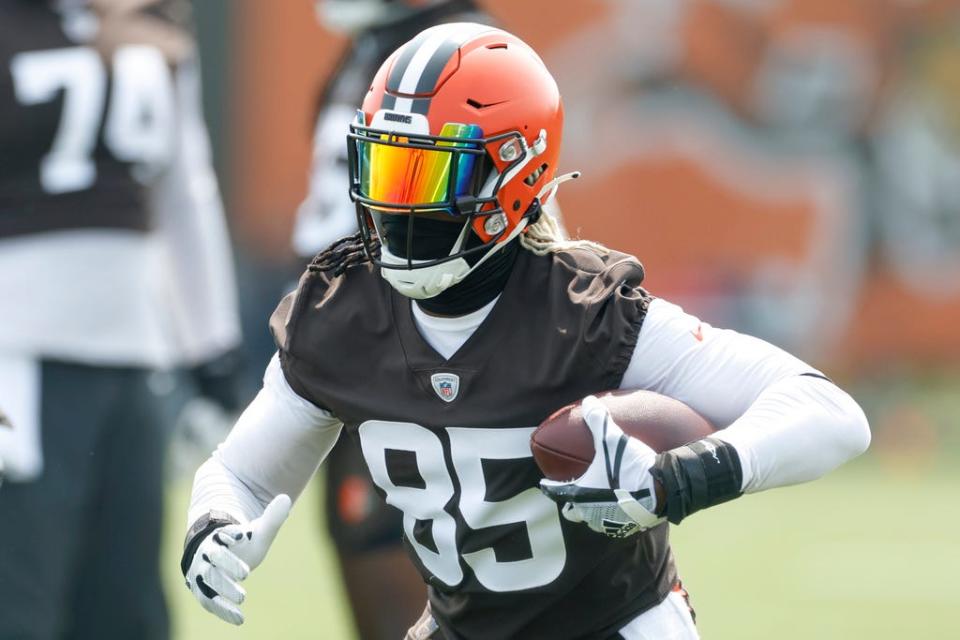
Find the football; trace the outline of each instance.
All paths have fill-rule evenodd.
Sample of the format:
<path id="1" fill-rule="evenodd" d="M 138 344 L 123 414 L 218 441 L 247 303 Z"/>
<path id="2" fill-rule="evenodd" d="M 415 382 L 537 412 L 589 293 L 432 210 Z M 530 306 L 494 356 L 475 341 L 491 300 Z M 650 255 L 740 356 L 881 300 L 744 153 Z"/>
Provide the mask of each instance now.
<path id="1" fill-rule="evenodd" d="M 609 408 L 611 416 L 626 434 L 641 440 L 657 452 L 663 452 L 709 435 L 716 430 L 708 421 L 682 402 L 654 392 L 641 390 L 617 390 L 594 394 Z M 580 402 L 563 407 L 547 418 L 531 435 L 531 447 L 535 461 L 546 478 L 559 481 L 569 481 L 585 473 L 594 455 L 593 438 L 583 419 Z"/>

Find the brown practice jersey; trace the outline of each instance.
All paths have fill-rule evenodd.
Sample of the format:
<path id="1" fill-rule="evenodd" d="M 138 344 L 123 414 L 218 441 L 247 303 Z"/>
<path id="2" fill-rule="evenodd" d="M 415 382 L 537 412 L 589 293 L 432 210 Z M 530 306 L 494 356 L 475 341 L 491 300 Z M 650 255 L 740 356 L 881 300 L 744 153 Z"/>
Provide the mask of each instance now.
<path id="1" fill-rule="evenodd" d="M 61 2 L 41 0 L 0 0 L 0 238 L 46 231 L 85 228 L 146 230 L 150 225 L 144 189 L 166 168 L 172 149 L 175 103 L 174 68 L 193 56 L 193 41 L 187 26 L 189 4 L 176 0 Z"/>
<path id="2" fill-rule="evenodd" d="M 595 392 L 618 387 L 634 350 L 650 298 L 641 287 L 643 269 L 634 258 L 615 252 L 603 255 L 581 247 L 538 256 L 522 249 L 504 292 L 484 322 L 449 360 L 436 353 L 418 332 L 408 299 L 393 290 L 367 260 L 334 269 L 315 263 L 301 279 L 298 289 L 282 301 L 271 321 L 285 377 L 296 393 L 335 414 L 360 444 L 371 478 L 386 501 L 404 513 L 404 542 L 428 585 L 432 608 L 447 638 L 607 638 L 632 617 L 662 601 L 677 579 L 665 525 L 624 540 L 613 540 L 563 519 L 557 506 L 538 491 L 539 474 L 528 444 L 533 429 L 557 408 Z"/>

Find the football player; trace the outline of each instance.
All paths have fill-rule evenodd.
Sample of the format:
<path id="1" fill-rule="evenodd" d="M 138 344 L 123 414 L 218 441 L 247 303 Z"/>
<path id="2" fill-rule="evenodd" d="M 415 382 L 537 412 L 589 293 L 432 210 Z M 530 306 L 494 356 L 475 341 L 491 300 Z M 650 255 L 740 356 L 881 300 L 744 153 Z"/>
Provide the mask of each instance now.
<path id="1" fill-rule="evenodd" d="M 201 113 L 195 44 L 188 25 L 190 4 L 179 0 L 0 0 L 0 301 L 0 403 L 17 429 L 0 429 L 0 455 L 8 475 L 0 496 L 0 638 L 166 638 L 169 625 L 158 570 L 162 515 L 162 475 L 169 377 L 156 368 L 193 368 L 198 383 L 213 394 L 229 376 L 231 355 L 240 341 L 229 243 Z"/>
<path id="2" fill-rule="evenodd" d="M 318 17 L 326 28 L 350 36 L 348 48 L 321 93 L 314 137 L 313 155 L 309 193 L 298 212 L 292 243 L 298 256 L 297 275 L 313 256 L 339 238 L 357 231 L 355 208 L 349 196 L 345 136 L 376 70 L 395 49 L 425 28 L 447 22 L 490 22 L 489 18 L 477 8 L 473 0 L 320 0 L 316 5 Z M 356 626 L 361 638 L 393 640 L 400 638 L 422 609 L 425 590 L 421 578 L 409 561 L 403 548 L 401 513 L 378 498 L 356 443 L 343 435 L 327 459 L 324 502 L 326 526 L 334 543 Z"/>
<path id="3" fill-rule="evenodd" d="M 404 543 L 428 587 L 428 607 L 408 638 L 697 638 L 671 553 L 666 524 L 747 493 L 814 479 L 863 451 L 870 441 L 867 422 L 857 403 L 816 369 L 763 341 L 704 323 L 642 288 L 643 270 L 637 259 L 589 241 L 561 241 L 554 220 L 540 209 L 570 175 L 556 175 L 564 117 L 558 87 L 536 53 L 515 36 L 488 26 L 463 22 L 426 29 L 400 48 L 378 69 L 348 134 L 350 188 L 360 223 L 359 233 L 320 252 L 271 318 L 278 351 L 266 370 L 263 387 L 222 445 L 196 474 L 182 566 L 188 585 L 203 607 L 231 623 L 242 623 L 243 580 L 264 558 L 291 505 L 344 430 L 358 442 L 372 480 L 387 502 L 403 511 Z M 616 387 L 651 390 L 679 399 L 720 427 L 715 435 L 660 454 L 623 433 L 591 394 Z M 584 475 L 567 483 L 543 482 L 528 445 L 533 428 L 559 407 L 584 398 L 585 422 L 594 434 L 596 457 Z"/>

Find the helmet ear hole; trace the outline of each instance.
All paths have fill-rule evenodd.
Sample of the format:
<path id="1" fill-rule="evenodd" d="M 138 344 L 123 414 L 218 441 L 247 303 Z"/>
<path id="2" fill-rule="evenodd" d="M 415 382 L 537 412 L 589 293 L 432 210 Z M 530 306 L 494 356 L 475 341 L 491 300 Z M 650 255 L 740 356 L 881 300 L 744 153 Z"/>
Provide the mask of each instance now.
<path id="1" fill-rule="evenodd" d="M 543 163 L 523 180 L 527 185 L 532 187 L 543 174 L 547 171 L 548 167 L 548 163 Z"/>

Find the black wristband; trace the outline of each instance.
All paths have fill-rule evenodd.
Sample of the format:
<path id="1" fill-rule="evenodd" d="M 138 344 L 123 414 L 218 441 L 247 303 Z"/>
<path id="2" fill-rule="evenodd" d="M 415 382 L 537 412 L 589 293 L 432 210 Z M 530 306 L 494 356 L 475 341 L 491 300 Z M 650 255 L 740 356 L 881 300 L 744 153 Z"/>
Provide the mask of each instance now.
<path id="1" fill-rule="evenodd" d="M 708 437 L 659 454 L 651 472 L 664 488 L 665 504 L 661 506 L 662 513 L 672 524 L 677 524 L 696 511 L 731 500 L 741 495 L 742 470 L 738 454 L 733 446 L 716 438 Z"/>
<path id="2" fill-rule="evenodd" d="M 191 525 L 185 537 L 184 548 L 180 564 L 182 573 L 185 577 L 199 545 L 210 533 L 219 528 L 232 524 L 239 524 L 238 521 L 225 512 L 211 511 L 200 518 Z"/>

